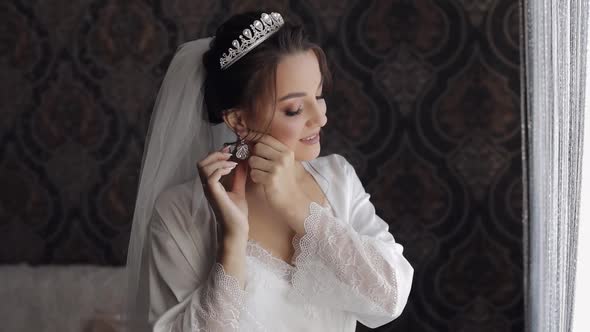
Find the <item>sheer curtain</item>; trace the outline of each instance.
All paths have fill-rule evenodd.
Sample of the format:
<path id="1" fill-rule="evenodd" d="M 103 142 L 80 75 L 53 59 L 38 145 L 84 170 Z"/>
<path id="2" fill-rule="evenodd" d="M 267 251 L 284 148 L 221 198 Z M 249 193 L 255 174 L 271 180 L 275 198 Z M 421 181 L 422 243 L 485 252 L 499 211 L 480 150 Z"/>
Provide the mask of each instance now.
<path id="1" fill-rule="evenodd" d="M 528 331 L 572 331 L 572 324 L 578 241 L 590 241 L 590 239 L 578 239 L 584 118 L 589 8 L 588 0 L 524 0 L 524 64 L 523 112 L 523 135 L 526 142 L 523 154 L 528 156 L 524 164 L 525 192 L 525 225 L 526 325 Z"/>
<path id="2" fill-rule="evenodd" d="M 590 306 L 590 278 L 590 173 L 590 125 L 587 121 L 583 129 L 584 135 L 583 139 L 582 174 L 579 230 L 578 235 L 578 252 L 576 265 L 576 275 L 574 305 L 573 332 L 579 332 L 588 331 L 590 326 L 590 317 L 587 313 Z M 590 36 L 590 32 L 587 37 L 586 52 L 586 73 L 585 112 L 586 120 L 590 114 Z"/>

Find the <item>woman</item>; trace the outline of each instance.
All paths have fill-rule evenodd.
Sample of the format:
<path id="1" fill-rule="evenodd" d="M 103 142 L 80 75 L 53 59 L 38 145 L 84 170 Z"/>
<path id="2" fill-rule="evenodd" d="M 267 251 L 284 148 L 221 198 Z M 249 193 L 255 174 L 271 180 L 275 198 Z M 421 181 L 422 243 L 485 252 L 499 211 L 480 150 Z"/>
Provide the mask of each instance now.
<path id="1" fill-rule="evenodd" d="M 402 254 L 403 248 L 388 231 L 388 224 L 378 217 L 353 167 L 341 155 L 320 156 L 320 130 L 327 122 L 325 101 L 322 94 L 331 81 L 322 49 L 309 41 L 302 28 L 284 21 L 280 14 L 255 12 L 235 15 L 219 27 L 214 38 L 195 41 L 182 45 L 173 59 L 159 94 L 149 131 L 149 145 L 145 153 L 128 257 L 130 308 L 135 320 L 147 319 L 156 331 L 354 331 L 357 320 L 370 327 L 380 326 L 398 317 L 406 304 L 414 270 Z M 238 141 L 217 151 L 209 152 L 233 132 Z"/>

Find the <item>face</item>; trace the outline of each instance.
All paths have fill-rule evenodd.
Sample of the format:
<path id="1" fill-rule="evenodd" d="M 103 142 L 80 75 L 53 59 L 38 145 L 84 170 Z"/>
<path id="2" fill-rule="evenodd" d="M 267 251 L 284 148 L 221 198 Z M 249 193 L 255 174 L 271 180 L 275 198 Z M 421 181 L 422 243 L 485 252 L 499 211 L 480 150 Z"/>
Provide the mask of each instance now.
<path id="1" fill-rule="evenodd" d="M 294 153 L 296 160 L 311 160 L 317 158 L 320 152 L 320 145 L 319 130 L 327 123 L 326 110 L 326 103 L 322 95 L 322 76 L 317 58 L 313 50 L 285 56 L 277 66 L 276 93 L 277 97 L 276 112 L 272 120 L 268 133 L 291 149 Z M 268 109 L 264 110 L 265 117 L 248 126 L 262 133 L 272 116 L 273 108 L 270 104 Z M 306 142 L 302 139 L 318 134 L 316 138 Z"/>

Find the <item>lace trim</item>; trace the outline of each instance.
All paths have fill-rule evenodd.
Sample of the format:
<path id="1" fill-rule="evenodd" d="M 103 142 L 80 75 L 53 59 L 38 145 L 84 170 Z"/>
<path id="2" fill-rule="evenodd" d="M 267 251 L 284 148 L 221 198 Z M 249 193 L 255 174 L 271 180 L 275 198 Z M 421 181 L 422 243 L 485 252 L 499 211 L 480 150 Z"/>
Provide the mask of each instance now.
<path id="1" fill-rule="evenodd" d="M 273 255 L 259 244 L 257 241 L 249 239 L 248 244 L 246 249 L 247 255 L 256 259 L 262 263 L 270 269 L 279 277 L 288 281 L 294 272 L 295 267 L 291 265 L 279 258 Z"/>
<path id="2" fill-rule="evenodd" d="M 275 256 L 263 247 L 256 241 L 252 239 L 248 239 L 247 248 L 246 247 L 247 256 L 254 258 L 264 264 L 283 279 L 290 280 L 296 269 L 294 265 L 294 259 L 297 255 L 297 252 L 295 252 L 290 263 L 287 262 Z M 332 210 L 330 205 L 327 201 L 323 207 L 327 210 Z M 292 244 L 296 241 L 297 235 L 296 235 L 292 242 Z"/>
<path id="3" fill-rule="evenodd" d="M 291 265 L 275 256 L 265 249 L 257 242 L 254 240 L 248 240 L 247 253 L 249 257 L 256 259 L 272 271 L 276 275 L 286 281 L 291 281 L 296 271 L 296 267 Z M 317 318 L 317 308 L 299 296 L 297 300 L 301 302 L 304 308 L 304 313 L 311 318 Z"/>
<path id="4" fill-rule="evenodd" d="M 322 230 L 322 213 L 327 209 L 312 201 L 309 207 L 310 213 L 304 222 L 305 234 L 301 237 L 297 236 L 293 238 L 292 244 L 295 248 L 294 263 L 298 272 L 293 275 L 293 285 L 302 296 L 306 285 L 309 281 L 304 280 L 304 274 L 314 275 L 313 269 L 317 267 L 317 261 L 313 258 L 320 258 L 324 265 L 334 273 L 338 280 L 345 283 L 356 294 L 369 299 L 370 311 L 378 313 L 387 314 L 393 312 L 397 302 L 397 280 L 395 272 L 378 252 L 374 246 L 365 238 L 352 239 L 346 226 L 339 223 L 335 220 L 331 220 L 329 225 L 323 225 L 327 230 Z M 351 254 L 342 248 L 338 240 L 349 238 L 353 241 L 357 240 L 363 250 L 358 250 Z M 386 279 L 379 273 L 372 274 L 359 270 L 367 267 L 363 262 L 368 263 L 371 270 L 390 274 L 390 278 Z M 322 289 L 314 289 L 314 293 L 320 293 Z M 386 303 L 382 300 L 390 298 Z M 322 291 L 334 291 L 325 289 Z M 318 296 L 319 294 L 307 294 Z"/>
<path id="5" fill-rule="evenodd" d="M 323 208 L 318 203 L 313 202 L 309 205 L 310 213 L 304 222 L 304 227 L 305 233 L 303 236 L 297 235 L 293 238 L 292 243 L 295 250 L 292 261 L 299 270 L 305 269 L 312 257 L 317 251 L 318 243 L 318 239 L 315 237 L 317 225 Z M 306 281 L 301 280 L 301 274 L 295 274 L 293 280 L 294 287 L 300 289 L 297 287 Z"/>
<path id="6" fill-rule="evenodd" d="M 235 300 L 231 302 L 239 306 L 243 306 L 247 292 L 242 289 L 237 278 L 231 275 L 227 274 L 222 263 L 216 262 L 213 267 L 214 279 L 214 285 L 218 287 L 228 291 L 226 295 L 233 300 Z"/>
<path id="7" fill-rule="evenodd" d="M 239 323 L 240 313 L 245 309 L 244 304 L 247 293 L 241 289 L 239 282 L 236 278 L 226 273 L 222 264 L 216 262 L 213 266 L 209 281 L 210 283 L 203 291 L 200 295 L 199 307 L 194 308 L 191 313 L 193 320 L 193 331 L 232 331 L 239 329 Z"/>

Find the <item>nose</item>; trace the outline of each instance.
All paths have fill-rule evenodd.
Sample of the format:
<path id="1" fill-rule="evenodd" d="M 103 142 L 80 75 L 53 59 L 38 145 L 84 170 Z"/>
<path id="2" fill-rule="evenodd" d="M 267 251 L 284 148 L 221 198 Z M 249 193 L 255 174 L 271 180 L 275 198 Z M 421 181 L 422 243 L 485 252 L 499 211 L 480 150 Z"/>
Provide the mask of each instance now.
<path id="1" fill-rule="evenodd" d="M 316 102 L 313 111 L 312 115 L 309 120 L 308 123 L 310 127 L 322 127 L 326 125 L 327 121 L 327 108 L 325 104 L 325 102 Z"/>

